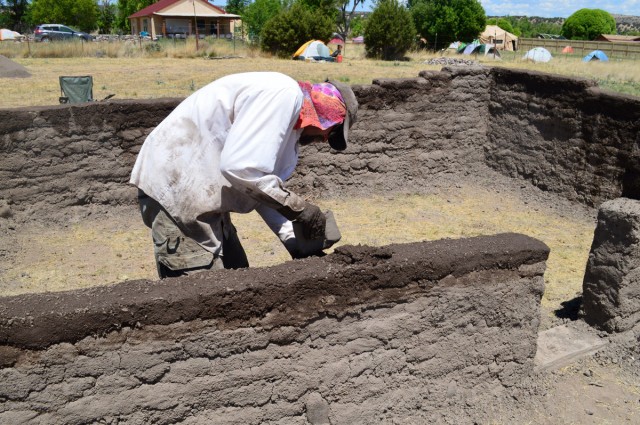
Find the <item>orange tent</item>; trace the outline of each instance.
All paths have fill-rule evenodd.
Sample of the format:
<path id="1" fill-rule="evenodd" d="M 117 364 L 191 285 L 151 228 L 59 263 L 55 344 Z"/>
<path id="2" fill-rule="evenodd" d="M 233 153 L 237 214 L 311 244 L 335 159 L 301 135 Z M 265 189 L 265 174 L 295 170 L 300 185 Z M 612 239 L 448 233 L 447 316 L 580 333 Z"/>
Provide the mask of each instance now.
<path id="1" fill-rule="evenodd" d="M 574 51 L 574 49 L 570 46 L 566 46 L 562 51 L 562 53 L 568 54 L 569 53 L 573 53 Z"/>

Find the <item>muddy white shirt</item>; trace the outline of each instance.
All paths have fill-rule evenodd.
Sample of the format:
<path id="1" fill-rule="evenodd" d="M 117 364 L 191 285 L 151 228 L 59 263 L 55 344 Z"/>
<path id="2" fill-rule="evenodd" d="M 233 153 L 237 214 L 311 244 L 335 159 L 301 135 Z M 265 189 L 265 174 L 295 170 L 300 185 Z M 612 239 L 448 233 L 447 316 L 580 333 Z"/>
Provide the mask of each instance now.
<path id="1" fill-rule="evenodd" d="M 293 236 L 291 223 L 273 209 L 285 204 L 295 204 L 302 201 L 298 196 L 287 191 L 282 184 L 292 174 L 298 159 L 297 141 L 302 131 L 294 128 L 299 116 L 303 101 L 303 95 L 296 81 L 283 74 L 271 72 L 255 72 L 227 76 L 210 83 L 187 98 L 149 134 L 140 151 L 133 169 L 130 182 L 162 205 L 176 221 L 185 233 L 213 253 L 220 255 L 223 225 L 229 218 L 228 212 L 247 213 L 257 208 L 262 217 L 283 242 Z"/>

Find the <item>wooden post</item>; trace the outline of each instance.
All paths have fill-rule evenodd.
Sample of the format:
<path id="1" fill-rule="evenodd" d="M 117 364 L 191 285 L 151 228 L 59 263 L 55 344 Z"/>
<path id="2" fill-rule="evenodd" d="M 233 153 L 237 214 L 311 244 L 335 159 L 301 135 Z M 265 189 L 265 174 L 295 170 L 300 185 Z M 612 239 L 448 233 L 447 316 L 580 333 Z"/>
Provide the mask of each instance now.
<path id="1" fill-rule="evenodd" d="M 198 32 L 197 18 L 196 13 L 195 1 L 197 0 L 192 0 L 193 5 L 194 17 L 195 31 L 196 47 L 196 51 L 200 50 L 199 49 Z"/>

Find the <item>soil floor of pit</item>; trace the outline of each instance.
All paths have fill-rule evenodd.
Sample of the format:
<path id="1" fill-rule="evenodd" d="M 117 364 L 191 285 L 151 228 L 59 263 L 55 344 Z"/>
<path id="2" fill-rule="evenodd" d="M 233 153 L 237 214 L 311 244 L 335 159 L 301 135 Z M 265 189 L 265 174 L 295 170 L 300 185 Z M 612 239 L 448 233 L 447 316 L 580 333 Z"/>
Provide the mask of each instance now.
<path id="1" fill-rule="evenodd" d="M 70 288 L 82 287 L 82 281 L 114 282 L 135 278 L 155 278 L 155 268 L 149 242 L 141 239 L 148 238 L 148 232 L 141 223 L 136 206 L 116 206 L 92 205 L 52 211 L 32 211 L 26 214 L 4 210 L 0 220 L 0 295 L 29 292 L 24 286 L 29 279 L 29 264 L 50 256 L 50 277 L 45 276 L 41 281 L 57 279 L 56 268 L 65 268 L 72 264 L 87 271 L 75 278 L 64 275 Z M 540 371 L 521 385 L 507 402 L 496 394 L 496 404 L 482 406 L 482 412 L 492 412 L 489 423 L 508 424 L 635 424 L 640 422 L 640 329 L 615 336 L 599 335 L 608 343 L 596 352 L 580 357 L 554 369 Z M 560 216 L 594 223 L 597 211 L 539 190 L 524 182 L 506 178 L 485 168 L 457 174 L 448 174 L 435 177 L 426 182 L 419 191 L 421 196 L 445 196 L 475 192 L 494 194 L 496 206 L 507 197 L 514 197 L 536 210 L 548 210 Z M 543 306 L 541 330 L 563 325 L 598 334 L 578 318 L 580 303 L 579 293 L 557 304 Z M 265 256 L 252 263 L 261 266 L 286 260 L 286 255 L 277 242 L 263 244 L 248 256 Z M 87 228 L 104 239 L 104 243 L 95 243 L 96 237 L 87 239 Z M 117 259 L 135 255 L 134 261 L 125 266 Z M 400 194 L 383 194 L 387 199 L 404 201 Z M 31 289 L 36 293 L 52 289 L 41 286 Z M 19 276 L 8 277 L 19 266 L 21 271 Z M 469 405 L 465 409 L 470 412 L 481 407 Z M 55 246 L 54 252 L 47 252 L 45 246 Z M 112 256 L 114 244 L 118 246 L 116 257 Z M 459 423 L 455 417 L 448 417 L 450 423 Z M 77 238 L 68 238 L 69 233 L 78 233 Z M 141 249 L 139 244 L 148 245 L 148 249 Z M 236 223 L 242 237 L 243 229 Z M 45 235 L 45 240 L 39 240 L 39 235 Z M 447 224 L 444 216 L 441 226 Z"/>

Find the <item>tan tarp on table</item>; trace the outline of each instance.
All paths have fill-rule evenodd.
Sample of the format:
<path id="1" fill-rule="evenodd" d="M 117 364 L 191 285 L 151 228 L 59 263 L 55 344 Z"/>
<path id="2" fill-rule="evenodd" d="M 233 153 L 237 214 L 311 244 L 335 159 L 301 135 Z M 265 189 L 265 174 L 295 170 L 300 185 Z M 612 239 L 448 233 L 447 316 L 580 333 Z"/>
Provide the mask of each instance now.
<path id="1" fill-rule="evenodd" d="M 495 25 L 487 25 L 484 32 L 480 36 L 480 41 L 484 44 L 495 44 L 498 50 L 503 50 L 512 51 L 517 50 L 518 37 L 510 33 Z"/>

